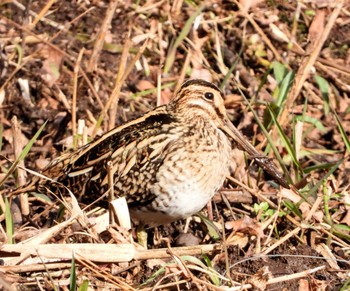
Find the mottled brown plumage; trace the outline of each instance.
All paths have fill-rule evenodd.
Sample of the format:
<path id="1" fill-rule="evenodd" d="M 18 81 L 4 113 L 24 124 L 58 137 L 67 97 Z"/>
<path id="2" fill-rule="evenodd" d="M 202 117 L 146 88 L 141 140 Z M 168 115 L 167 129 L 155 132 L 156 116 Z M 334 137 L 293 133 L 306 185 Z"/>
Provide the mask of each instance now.
<path id="1" fill-rule="evenodd" d="M 126 197 L 132 216 L 145 224 L 163 224 L 192 215 L 202 209 L 221 186 L 228 174 L 231 155 L 231 146 L 230 137 L 238 143 L 263 166 L 284 182 L 271 162 L 256 151 L 240 134 L 227 118 L 221 91 L 213 84 L 200 80 L 191 80 L 184 83 L 169 104 L 158 107 L 142 116 L 110 131 L 74 152 L 63 155 L 52 162 L 41 174 L 56 180 L 57 184 L 41 178 L 34 178 L 31 184 L 22 189 L 44 192 L 48 190 L 67 192 L 67 188 L 83 200 L 90 202 L 104 194 L 108 189 L 107 162 L 112 165 L 111 169 L 114 179 L 114 190 L 117 195 Z"/>

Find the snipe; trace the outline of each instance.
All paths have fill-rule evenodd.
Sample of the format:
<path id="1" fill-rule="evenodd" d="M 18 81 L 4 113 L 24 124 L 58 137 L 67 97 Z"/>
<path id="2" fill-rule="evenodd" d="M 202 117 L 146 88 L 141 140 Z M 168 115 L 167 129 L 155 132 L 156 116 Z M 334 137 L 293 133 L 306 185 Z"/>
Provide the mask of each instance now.
<path id="1" fill-rule="evenodd" d="M 144 224 L 159 225 L 190 216 L 203 208 L 222 185 L 229 172 L 231 153 L 230 137 L 252 156 L 263 168 L 271 173 L 285 186 L 287 185 L 270 160 L 263 156 L 250 144 L 243 137 L 227 118 L 222 92 L 213 84 L 202 80 L 191 80 L 184 83 L 169 104 L 158 107 L 142 116 L 110 131 L 72 153 L 66 154 L 54 160 L 42 173 L 56 181 L 54 182 L 35 177 L 30 184 L 14 192 L 39 190 L 40 192 L 55 191 L 67 192 L 67 188 L 80 198 L 90 202 L 104 194 L 108 189 L 108 175 L 114 175 L 114 190 L 117 195 L 126 197 L 132 217 Z"/>

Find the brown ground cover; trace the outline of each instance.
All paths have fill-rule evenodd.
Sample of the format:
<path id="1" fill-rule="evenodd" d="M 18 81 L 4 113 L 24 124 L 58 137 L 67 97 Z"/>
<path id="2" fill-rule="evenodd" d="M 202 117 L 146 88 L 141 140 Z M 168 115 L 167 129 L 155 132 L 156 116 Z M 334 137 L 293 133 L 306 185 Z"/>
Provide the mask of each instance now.
<path id="1" fill-rule="evenodd" d="M 120 289 L 167 290 L 349 290 L 350 214 L 349 174 L 350 92 L 350 1 L 339 1 L 206 1 L 28 1 L 0 1 L 0 117 L 1 121 L 0 178 L 1 183 L 0 284 L 4 290 L 36 290 L 90 288 L 98 290 Z M 79 206 L 70 200 L 64 203 L 38 194 L 18 197 L 22 206 L 10 205 L 7 193 L 34 177 L 26 168 L 39 173 L 52 159 L 73 148 L 74 141 L 80 146 L 98 135 L 169 100 L 178 84 L 188 78 L 203 78 L 220 86 L 226 94 L 225 104 L 232 121 L 255 147 L 269 156 L 294 186 L 293 190 L 281 187 L 254 164 L 248 156 L 237 150 L 232 160 L 232 171 L 223 188 L 213 199 L 212 207 L 202 211 L 211 219 L 195 217 L 187 224 L 181 221 L 155 229 L 149 229 L 148 250 L 144 250 L 135 243 L 135 230 L 127 231 L 105 221 L 102 208 L 94 207 L 81 213 Z M 44 128 L 21 163 L 14 163 L 22 150 L 44 124 Z"/>

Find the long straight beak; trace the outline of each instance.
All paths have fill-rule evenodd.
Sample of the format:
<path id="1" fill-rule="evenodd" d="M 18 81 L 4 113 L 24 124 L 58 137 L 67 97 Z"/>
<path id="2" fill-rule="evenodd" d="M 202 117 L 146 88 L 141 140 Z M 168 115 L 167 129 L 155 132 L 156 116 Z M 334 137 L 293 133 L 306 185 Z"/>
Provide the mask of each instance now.
<path id="1" fill-rule="evenodd" d="M 255 149 L 243 135 L 239 131 L 230 121 L 228 118 L 225 118 L 224 125 L 222 129 L 229 136 L 249 154 L 251 158 L 255 160 L 261 168 L 269 174 L 282 186 L 288 189 L 290 188 L 288 183 L 284 177 L 270 159 Z"/>

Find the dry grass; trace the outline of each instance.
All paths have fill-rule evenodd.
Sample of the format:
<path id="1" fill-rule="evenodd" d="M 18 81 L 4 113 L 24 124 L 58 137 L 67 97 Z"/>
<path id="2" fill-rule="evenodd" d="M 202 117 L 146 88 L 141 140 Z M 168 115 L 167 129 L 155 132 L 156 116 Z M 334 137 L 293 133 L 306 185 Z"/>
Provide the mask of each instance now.
<path id="1" fill-rule="evenodd" d="M 29 289 L 114 289 L 240 290 L 244 289 L 273 290 L 349 290 L 350 216 L 349 172 L 350 94 L 349 1 L 330 1 L 325 8 L 315 1 L 302 2 L 248 1 L 207 1 L 200 6 L 188 1 L 77 1 L 30 1 L 23 3 L 13 0 L 0 2 L 0 75 L 1 161 L 0 184 L 3 190 L 0 198 L 1 250 L 0 284 L 4 290 Z M 46 197 L 42 195 L 22 195 L 20 204 L 12 203 L 6 193 L 38 173 L 52 159 L 68 149 L 84 144 L 97 135 L 168 100 L 175 89 L 186 78 L 203 78 L 220 85 L 226 94 L 226 106 L 233 121 L 254 145 L 274 160 L 293 187 L 289 190 L 279 186 L 238 151 L 232 162 L 232 176 L 228 178 L 221 195 L 215 196 L 212 210 L 206 210 L 210 220 L 196 218 L 184 227 L 180 222 L 161 228 L 149 243 L 149 251 L 134 243 L 134 234 L 109 223 L 108 215 L 100 208 L 82 209 L 74 197 Z M 175 234 L 184 229 L 196 236 L 194 246 L 176 247 Z M 187 242 L 193 237 L 185 236 Z"/>

